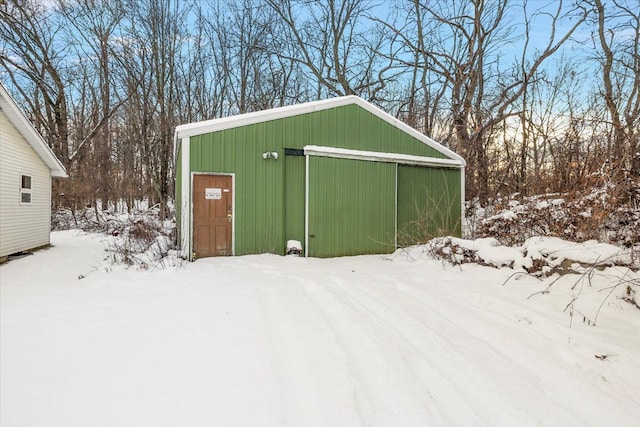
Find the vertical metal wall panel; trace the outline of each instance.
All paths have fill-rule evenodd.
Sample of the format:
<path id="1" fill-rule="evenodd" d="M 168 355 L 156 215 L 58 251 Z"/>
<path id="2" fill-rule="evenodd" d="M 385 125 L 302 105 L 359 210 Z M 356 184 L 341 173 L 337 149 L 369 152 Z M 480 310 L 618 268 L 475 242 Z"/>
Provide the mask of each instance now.
<path id="1" fill-rule="evenodd" d="M 407 246 L 424 242 L 433 237 L 445 235 L 454 235 L 459 236 L 461 232 L 461 170 L 455 169 L 434 168 L 405 165 L 398 165 L 398 246 Z"/>
<path id="2" fill-rule="evenodd" d="M 310 130 L 309 135 L 310 139 L 302 145 L 320 145 L 360 150 L 408 154 L 440 158 L 447 158 L 443 154 L 417 140 L 390 124 L 381 120 L 369 112 L 355 105 L 347 106 L 325 110 L 305 115 L 310 116 L 307 125 Z"/>
<path id="3" fill-rule="evenodd" d="M 395 164 L 330 158 L 311 157 L 309 163 L 309 256 L 326 257 L 362 254 L 387 253 L 394 249 L 395 217 Z"/>
<path id="4" fill-rule="evenodd" d="M 285 240 L 297 240 L 301 242 L 305 242 L 305 158 L 302 156 L 286 156 L 284 160 L 285 162 L 285 184 L 284 209 L 285 213 L 284 218 Z"/>

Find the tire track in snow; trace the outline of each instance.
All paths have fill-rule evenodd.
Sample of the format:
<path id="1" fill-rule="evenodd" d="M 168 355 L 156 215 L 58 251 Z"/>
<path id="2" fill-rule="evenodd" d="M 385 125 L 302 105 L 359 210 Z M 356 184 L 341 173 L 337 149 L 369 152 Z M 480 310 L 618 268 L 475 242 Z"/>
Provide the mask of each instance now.
<path id="1" fill-rule="evenodd" d="M 419 425 L 468 425 L 470 422 L 478 426 L 482 421 L 470 406 L 460 400 L 460 396 L 449 380 L 437 370 L 424 368 L 416 369 L 415 360 L 419 351 L 410 343 L 398 341 L 398 332 L 389 322 L 348 294 L 339 290 L 344 284 L 309 282 L 301 281 L 310 297 L 315 301 L 325 314 L 327 320 L 332 326 L 344 349 L 344 353 L 349 359 L 351 368 L 363 386 L 360 392 L 363 400 L 362 409 L 369 425 L 400 425 L 404 426 Z M 457 407 L 452 410 L 442 411 L 439 401 L 441 396 L 442 401 L 455 402 Z M 429 392 L 434 387 L 428 384 L 437 384 L 440 389 L 440 396 L 435 397 Z M 416 375 L 422 381 L 415 381 Z M 332 278 L 332 283 L 340 279 Z"/>
<path id="2" fill-rule="evenodd" d="M 511 354 L 507 361 L 527 378 L 528 382 L 512 391 L 516 393 L 527 391 L 517 402 L 529 405 L 529 413 L 538 416 L 540 407 L 554 408 L 566 415 L 565 425 L 574 419 L 578 425 L 636 425 L 635 419 L 640 418 L 640 406 L 621 405 L 619 396 L 603 378 L 602 374 L 593 374 L 582 365 L 597 365 L 600 370 L 607 368 L 591 358 L 592 354 L 583 347 L 568 344 L 563 333 L 551 336 L 548 332 L 554 322 L 536 312 L 529 306 L 513 301 L 498 300 L 499 307 L 490 310 L 466 300 L 464 304 L 458 303 L 460 296 L 448 290 L 449 299 L 440 297 L 442 287 L 438 288 L 438 305 L 434 303 L 424 283 L 415 282 L 411 285 L 400 284 L 398 290 L 406 294 L 409 299 L 416 299 L 447 319 L 459 329 L 472 332 L 472 336 L 487 337 L 482 341 L 498 355 Z M 546 322 L 542 332 L 534 326 L 525 325 L 516 320 L 515 309 L 526 312 L 528 318 L 534 319 L 536 324 Z M 583 406 L 582 401 L 590 392 L 593 399 L 599 401 L 599 405 Z M 486 366 L 489 371 L 496 365 L 487 360 Z M 539 401 L 536 405 L 531 398 L 535 394 Z M 538 386 L 533 394 L 531 384 Z M 481 318 L 484 322 L 474 322 L 475 318 Z M 630 416 L 629 408 L 633 408 L 634 416 Z M 511 401 L 512 396 L 502 393 Z M 516 309 L 511 304 L 518 304 Z M 567 365 L 574 365 L 570 370 Z"/>
<path id="3" fill-rule="evenodd" d="M 518 425 L 539 425 L 536 421 L 528 419 L 527 411 L 519 407 L 512 407 L 514 402 L 510 400 L 504 402 L 507 406 L 496 402 L 496 391 L 510 384 L 498 384 L 494 377 L 483 370 L 474 369 L 478 362 L 480 355 L 476 353 L 471 365 L 469 360 L 462 356 L 457 349 L 472 348 L 487 348 L 491 355 L 483 365 L 499 379 L 507 377 L 512 372 L 511 361 L 487 344 L 485 340 L 476 337 L 463 328 L 447 323 L 451 313 L 443 314 L 432 310 L 428 321 L 421 315 L 429 311 L 407 299 L 399 305 L 405 309 L 411 307 L 411 314 L 398 310 L 395 304 L 391 304 L 373 295 L 370 289 L 353 293 L 354 289 L 357 285 L 352 284 L 340 288 L 364 309 L 386 321 L 397 335 L 398 341 L 403 341 L 406 347 L 412 350 L 412 362 L 419 378 L 444 402 L 457 402 L 464 401 L 478 418 L 488 425 L 518 423 Z M 427 369 L 435 369 L 440 372 L 440 376 L 447 379 L 448 383 L 453 390 L 446 390 L 443 395 L 442 384 L 429 385 L 429 373 L 423 371 Z M 465 419 L 456 423 L 463 425 L 470 422 L 478 425 L 479 419 Z M 447 413 L 456 413 L 457 408 L 448 407 Z M 397 295 L 389 297 L 397 300 Z M 441 327 L 446 333 L 440 332 Z M 575 425 L 583 425 L 579 422 Z"/>
<path id="4" fill-rule="evenodd" d="M 517 422 L 520 426 L 530 416 L 529 422 L 537 425 L 545 419 L 538 416 L 540 406 L 564 414 L 564 425 L 597 425 L 617 419 L 618 425 L 624 425 L 628 420 L 615 400 L 602 395 L 604 411 L 602 407 L 580 409 L 580 401 L 569 397 L 578 390 L 567 385 L 576 383 L 573 375 L 548 356 L 543 367 L 537 367 L 544 378 L 551 378 L 557 380 L 552 384 L 543 384 L 535 374 L 536 369 L 515 358 L 504 358 L 505 353 L 512 354 L 531 353 L 531 347 L 522 344 L 518 338 L 522 326 L 508 328 L 509 344 L 518 348 L 516 353 L 511 347 L 504 352 L 494 344 L 504 344 L 504 327 L 514 320 L 504 321 L 507 316 L 488 313 L 480 307 L 461 304 L 438 293 L 434 298 L 420 298 L 417 304 L 415 295 L 403 290 L 407 285 L 381 286 L 378 278 L 370 284 L 352 283 L 339 288 L 344 292 L 349 293 L 367 309 L 389 321 L 410 344 L 415 340 L 406 331 L 426 329 L 430 331 L 429 338 L 443 348 L 460 348 L 487 349 L 479 353 L 475 350 L 472 361 L 461 357 L 458 351 L 449 351 L 444 358 L 430 351 L 422 340 L 414 341 L 431 363 L 441 367 L 465 389 L 473 391 L 471 399 L 478 402 L 473 406 L 484 413 L 488 421 L 498 413 L 503 417 L 502 421 Z M 548 337 L 535 332 L 540 339 L 535 340 L 542 346 L 547 343 Z M 528 394 L 519 399 L 513 399 L 512 394 L 524 391 Z M 465 380 L 469 376 L 482 377 L 482 382 Z M 495 403 L 496 396 L 505 403 L 501 406 Z M 555 370 L 551 376 L 543 370 L 548 368 Z M 493 396 L 487 392 L 487 386 L 493 386 Z M 512 377 L 514 372 L 521 372 L 522 376 L 517 378 Z M 397 307 L 409 309 L 410 313 L 399 311 Z M 387 283 L 392 284 L 395 279 L 387 276 Z M 467 365 L 483 367 L 475 371 Z M 533 358 L 528 354 L 523 360 L 529 361 Z M 457 369 L 451 369 L 453 360 Z M 600 397 L 600 390 L 595 390 L 596 395 Z M 450 294 L 455 299 L 461 296 Z M 484 322 L 475 322 L 480 317 Z M 443 333 L 438 329 L 444 329 L 448 333 Z M 492 326 L 485 326 L 485 320 Z M 572 403 L 568 409 L 566 403 Z"/>
<path id="5" fill-rule="evenodd" d="M 309 299 L 301 286 L 272 267 L 261 266 L 264 280 L 257 288 L 260 295 L 265 324 L 268 331 L 271 344 L 271 361 L 279 383 L 279 411 L 282 425 L 298 426 L 303 419 L 305 426 L 358 426 L 364 424 L 357 411 L 354 411 L 353 385 L 354 381 L 346 367 L 346 362 L 333 334 L 313 301 Z"/>

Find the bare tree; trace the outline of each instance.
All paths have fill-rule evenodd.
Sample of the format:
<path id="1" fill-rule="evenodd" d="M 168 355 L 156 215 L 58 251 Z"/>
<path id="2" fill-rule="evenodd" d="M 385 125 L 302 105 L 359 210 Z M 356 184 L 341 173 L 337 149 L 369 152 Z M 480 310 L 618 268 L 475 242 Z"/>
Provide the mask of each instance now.
<path id="1" fill-rule="evenodd" d="M 281 22 L 280 41 L 277 45 L 279 49 L 273 53 L 287 60 L 294 61 L 306 70 L 307 76 L 318 84 L 316 98 L 331 96 L 356 94 L 374 100 L 387 83 L 386 72 L 391 69 L 391 60 L 381 64 L 382 57 L 377 54 L 385 40 L 376 29 L 376 22 L 368 17 L 368 12 L 374 4 L 369 0 L 329 0 L 321 2 L 314 2 L 291 0 L 266 0 L 267 4 L 276 12 Z"/>
<path id="2" fill-rule="evenodd" d="M 549 34 L 546 44 L 537 50 L 530 59 L 526 55 L 510 60 L 502 57 L 501 52 L 509 48 L 516 28 L 508 18 L 514 11 L 507 0 L 489 1 L 479 0 L 443 2 L 415 1 L 412 8 L 415 22 L 423 27 L 416 32 L 413 38 L 402 36 L 408 51 L 413 52 L 415 67 L 426 67 L 433 76 L 432 81 L 441 83 L 447 89 L 443 92 L 436 91 L 431 99 L 432 108 L 449 110 L 447 130 L 440 133 L 443 140 L 468 160 L 467 189 L 469 196 L 487 197 L 490 190 L 492 166 L 498 163 L 492 156 L 498 152 L 491 145 L 507 119 L 521 114 L 522 106 L 517 104 L 546 59 L 552 56 L 586 19 L 587 11 L 577 5 L 567 9 L 560 0 L 555 10 L 544 13 L 548 16 Z M 561 34 L 556 33 L 560 22 L 569 15 L 576 17 L 567 30 Z M 525 37 L 529 38 L 529 32 L 525 28 Z M 399 28 L 395 28 L 397 34 L 402 34 Z"/>
<path id="3" fill-rule="evenodd" d="M 65 60 L 68 49 L 57 41 L 63 25 L 57 17 L 55 12 L 36 1 L 7 0 L 0 5 L 0 64 L 16 90 L 20 92 L 22 102 L 26 104 L 36 126 L 46 138 L 54 152 L 61 160 L 65 166 L 69 166 L 69 115 L 66 88 L 68 83 L 66 74 Z"/>
<path id="4" fill-rule="evenodd" d="M 600 0 L 594 0 L 595 16 L 597 28 L 596 42 L 601 51 L 600 60 L 603 86 L 602 93 L 611 122 L 613 137 L 607 151 L 607 157 L 614 166 L 614 175 L 620 177 L 625 170 L 630 171 L 632 176 L 637 178 L 640 173 L 640 26 L 640 8 L 634 7 L 623 1 L 615 0 L 606 5 Z"/>
<path id="5" fill-rule="evenodd" d="M 110 200 L 117 198 L 113 193 L 113 148 L 111 118 L 115 111 L 112 101 L 116 96 L 115 92 L 119 88 L 112 75 L 114 40 L 118 35 L 118 28 L 124 15 L 124 7 L 119 0 L 104 1 L 100 0 L 81 1 L 69 0 L 60 0 L 59 4 L 61 11 L 75 29 L 68 35 L 74 38 L 73 43 L 76 47 L 78 57 L 83 58 L 92 63 L 97 74 L 97 80 L 94 85 L 95 91 L 92 95 L 93 113 L 91 120 L 91 126 L 95 128 L 95 132 L 89 133 L 90 139 L 86 140 L 94 151 L 94 170 L 97 174 L 94 191 L 96 203 L 99 199 L 104 209 L 108 209 Z M 88 148 L 87 144 L 77 145 L 80 150 Z"/>
<path id="6" fill-rule="evenodd" d="M 63 190 L 76 206 L 102 199 L 103 205 L 124 199 L 129 207 L 141 197 L 161 205 L 163 215 L 172 196 L 173 129 L 178 124 L 339 95 L 357 94 L 377 103 L 422 132 L 448 145 L 468 159 L 467 195 L 484 199 L 495 191 L 522 192 L 561 191 L 578 186 L 600 167 L 599 157 L 607 158 L 617 181 L 636 178 L 640 170 L 640 60 L 640 19 L 637 8 L 623 0 L 568 0 L 545 3 L 505 0 L 401 1 L 380 6 L 373 0 L 231 0 L 224 2 L 184 2 L 177 0 L 60 0 L 44 3 L 33 0 L 7 0 L 0 5 L 0 71 L 71 175 Z M 556 54 L 589 16 L 594 43 L 578 63 L 570 57 Z M 596 64 L 601 71 L 594 85 L 584 71 Z M 541 40 L 540 28 L 546 28 L 546 39 Z"/>
<path id="7" fill-rule="evenodd" d="M 209 4 L 199 2 L 194 9 L 194 31 L 186 44 L 187 58 L 178 65 L 178 70 L 183 86 L 178 99 L 178 119 L 180 123 L 184 123 L 215 118 L 225 113 L 226 98 L 224 94 L 229 83 L 229 78 L 227 73 L 225 52 L 219 45 L 211 24 L 210 13 L 217 13 L 220 7 L 219 3 L 212 11 Z"/>
<path id="8" fill-rule="evenodd" d="M 173 131 L 177 123 L 178 112 L 177 108 L 180 98 L 179 89 L 185 83 L 180 80 L 179 63 L 184 59 L 184 41 L 187 37 L 184 24 L 188 10 L 179 0 L 153 0 L 131 1 L 126 5 L 130 15 L 127 32 L 139 53 L 142 64 L 139 70 L 143 73 L 133 80 L 141 80 L 138 95 L 149 122 L 142 127 L 145 139 L 140 141 L 141 149 L 140 154 L 144 162 L 144 170 L 150 178 L 150 201 L 161 204 L 160 214 L 163 219 L 167 213 L 167 203 L 173 194 L 172 177 L 173 149 Z"/>

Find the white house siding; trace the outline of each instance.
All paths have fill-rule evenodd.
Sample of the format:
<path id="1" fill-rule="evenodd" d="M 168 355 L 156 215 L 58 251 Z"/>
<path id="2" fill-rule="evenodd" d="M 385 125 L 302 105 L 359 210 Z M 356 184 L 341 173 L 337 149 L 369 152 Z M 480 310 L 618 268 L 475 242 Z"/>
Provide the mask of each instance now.
<path id="1" fill-rule="evenodd" d="M 4 113 L 0 109 L 0 257 L 49 244 L 51 209 L 51 173 L 49 168 L 12 124 L 8 120 Z M 21 185 L 21 175 L 27 175 L 32 176 L 31 203 L 21 203 L 20 189 Z"/>

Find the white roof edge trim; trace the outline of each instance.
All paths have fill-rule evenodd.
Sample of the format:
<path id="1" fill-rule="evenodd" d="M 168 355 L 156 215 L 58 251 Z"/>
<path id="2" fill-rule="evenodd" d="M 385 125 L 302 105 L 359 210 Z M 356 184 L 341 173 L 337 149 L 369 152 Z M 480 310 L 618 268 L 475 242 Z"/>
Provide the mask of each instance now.
<path id="1" fill-rule="evenodd" d="M 178 138 L 203 134 L 225 129 L 285 118 L 352 104 L 356 103 L 357 96 L 351 95 L 341 97 L 309 102 L 247 113 L 230 116 L 204 121 L 180 125 L 176 127 L 176 134 Z"/>
<path id="2" fill-rule="evenodd" d="M 320 146 L 308 145 L 304 147 L 304 155 L 323 157 L 329 157 L 345 159 L 363 160 L 404 164 L 426 166 L 434 166 L 450 168 L 464 168 L 464 166 L 458 159 L 445 159 L 412 155 L 357 150 Z"/>
<path id="3" fill-rule="evenodd" d="M 18 106 L 16 102 L 0 81 L 0 107 L 6 107 L 9 111 L 4 113 L 9 121 L 10 121 L 49 168 L 53 177 L 59 177 L 63 178 L 68 176 L 65 168 L 26 116 Z"/>
<path id="4" fill-rule="evenodd" d="M 388 113 L 374 105 L 356 96 L 354 96 L 356 103 L 373 114 L 402 131 L 408 134 L 428 146 L 441 153 L 466 165 L 464 158 L 431 138 L 425 135 Z"/>
<path id="5" fill-rule="evenodd" d="M 354 104 L 358 105 L 383 120 L 439 152 L 466 165 L 466 161 L 461 156 L 406 124 L 374 105 L 355 95 L 345 96 L 275 108 L 210 120 L 180 125 L 176 127 L 174 139 L 174 156 L 177 157 L 181 138 L 213 132 L 230 128 L 242 126 L 324 110 Z"/>

